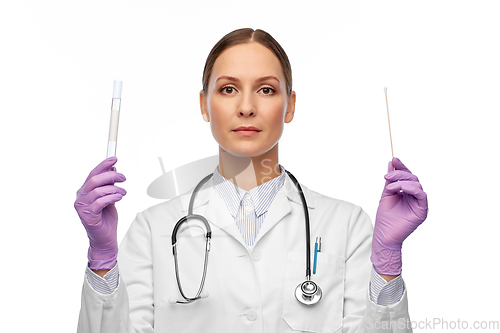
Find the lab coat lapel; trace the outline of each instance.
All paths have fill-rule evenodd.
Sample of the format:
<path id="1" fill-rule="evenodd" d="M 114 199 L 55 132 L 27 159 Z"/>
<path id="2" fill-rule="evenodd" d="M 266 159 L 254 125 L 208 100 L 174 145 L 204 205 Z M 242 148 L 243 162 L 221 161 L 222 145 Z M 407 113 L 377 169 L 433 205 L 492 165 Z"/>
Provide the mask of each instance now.
<path id="1" fill-rule="evenodd" d="M 269 207 L 260 230 L 257 235 L 254 245 L 255 246 L 264 235 L 268 232 L 279 222 L 287 215 L 293 210 L 286 195 L 284 195 L 282 190 L 277 192 L 273 201 Z"/>
<path id="2" fill-rule="evenodd" d="M 241 233 L 236 224 L 234 218 L 230 213 L 224 201 L 220 196 L 217 191 L 213 187 L 212 192 L 205 215 L 209 222 L 226 233 L 234 238 L 244 247 L 246 247 L 246 244 Z M 212 237 L 216 237 L 217 233 L 216 234 L 213 229 L 214 236 Z"/>
<path id="3" fill-rule="evenodd" d="M 261 239 L 279 222 L 292 211 L 290 201 L 300 204 L 302 207 L 302 202 L 298 191 L 290 177 L 286 174 L 284 183 L 281 189 L 277 192 L 275 197 L 268 209 L 267 214 L 260 230 L 258 233 L 254 244 L 256 245 L 260 239 Z M 308 208 L 313 209 L 315 206 L 315 202 L 314 197 L 308 188 L 302 185 L 300 185 L 304 194 Z"/>
<path id="4" fill-rule="evenodd" d="M 202 188 L 198 193 L 193 204 L 193 212 L 204 216 L 211 224 L 234 238 L 246 248 L 246 244 L 236 224 L 225 203 L 213 186 L 213 176 Z M 286 174 L 284 183 L 281 189 L 277 192 L 275 197 L 268 209 L 266 217 L 254 243 L 254 246 L 279 222 L 292 211 L 290 200 L 302 206 L 302 202 L 298 191 L 288 174 Z M 315 209 L 315 198 L 312 192 L 306 186 L 300 185 L 304 194 L 308 208 Z M 187 214 L 189 203 L 194 188 L 181 196 L 182 210 L 184 214 Z M 200 213 L 200 206 L 207 206 L 204 213 Z M 212 230 L 215 237 L 216 231 Z"/>
<path id="5" fill-rule="evenodd" d="M 212 228 L 212 237 L 216 237 L 219 232 L 217 228 L 231 236 L 246 248 L 246 244 L 241 233 L 236 224 L 225 203 L 213 186 L 213 176 L 201 189 L 196 196 L 193 206 L 193 212 L 204 216 L 214 228 Z M 193 188 L 184 195 L 181 196 L 182 208 L 184 214 L 187 214 L 190 199 Z M 198 208 L 202 206 L 206 206 L 206 210 L 198 210 Z"/>

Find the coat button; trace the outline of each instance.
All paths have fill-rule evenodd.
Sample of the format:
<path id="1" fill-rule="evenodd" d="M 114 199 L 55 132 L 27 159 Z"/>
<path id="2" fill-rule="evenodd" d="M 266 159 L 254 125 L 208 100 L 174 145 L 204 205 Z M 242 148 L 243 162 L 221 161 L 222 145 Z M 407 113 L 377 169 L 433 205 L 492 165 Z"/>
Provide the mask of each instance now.
<path id="1" fill-rule="evenodd" d="M 257 316 L 257 311 L 253 309 L 251 309 L 246 312 L 246 316 L 249 321 L 254 321 L 256 320 L 258 315 Z"/>
<path id="2" fill-rule="evenodd" d="M 251 199 L 251 195 L 252 194 L 248 193 L 246 195 L 245 193 L 245 198 L 249 200 Z"/>
<path id="3" fill-rule="evenodd" d="M 258 261 L 262 259 L 262 253 L 259 251 L 256 251 L 252 252 L 252 257 L 254 261 Z"/>
<path id="4" fill-rule="evenodd" d="M 251 207 L 253 206 L 246 206 L 246 210 L 247 212 L 251 212 L 253 208 Z"/>

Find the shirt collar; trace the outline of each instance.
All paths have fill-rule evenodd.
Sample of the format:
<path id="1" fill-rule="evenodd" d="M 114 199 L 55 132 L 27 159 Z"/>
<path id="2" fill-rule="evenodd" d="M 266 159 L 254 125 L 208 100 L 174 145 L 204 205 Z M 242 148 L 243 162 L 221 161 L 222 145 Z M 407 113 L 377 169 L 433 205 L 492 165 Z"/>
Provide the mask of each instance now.
<path id="1" fill-rule="evenodd" d="M 237 215 L 241 202 L 246 194 L 250 193 L 255 210 L 256 216 L 258 217 L 266 212 L 271 204 L 277 192 L 280 190 L 284 183 L 285 179 L 285 168 L 279 163 L 281 174 L 278 176 L 248 191 L 246 191 L 240 188 L 221 175 L 218 171 L 218 165 L 215 169 L 213 177 L 214 182 L 214 186 L 218 193 L 224 201 L 230 212 L 233 217 Z"/>

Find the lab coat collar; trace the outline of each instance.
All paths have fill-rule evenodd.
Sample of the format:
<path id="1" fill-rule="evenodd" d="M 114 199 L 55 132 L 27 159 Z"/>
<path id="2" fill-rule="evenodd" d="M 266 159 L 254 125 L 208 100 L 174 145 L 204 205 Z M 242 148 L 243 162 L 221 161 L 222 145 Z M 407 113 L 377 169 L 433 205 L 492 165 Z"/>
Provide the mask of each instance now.
<path id="1" fill-rule="evenodd" d="M 219 195 L 213 187 L 213 177 L 211 177 L 205 184 L 197 194 L 193 205 L 193 209 L 194 209 L 203 205 L 216 194 L 218 197 Z M 284 194 L 288 199 L 294 202 L 303 205 L 298 191 L 290 177 L 286 173 L 285 177 L 285 181 L 282 187 L 278 192 Z M 305 197 L 308 208 L 314 209 L 316 204 L 315 197 L 311 191 L 306 187 L 302 184 L 300 184 Z M 182 204 L 182 211 L 187 212 L 191 195 L 194 189 L 194 187 L 187 192 L 181 195 L 180 197 Z"/>
<path id="2" fill-rule="evenodd" d="M 228 210 L 223 200 L 213 186 L 213 176 L 201 189 L 197 194 L 193 206 L 194 211 L 199 207 L 208 203 L 208 206 L 204 214 L 205 218 L 213 225 L 230 235 L 234 238 L 246 248 L 248 248 L 232 216 Z M 277 193 L 271 205 L 268 209 L 266 217 L 254 243 L 254 248 L 259 240 L 263 237 L 292 210 L 290 200 L 302 206 L 302 202 L 298 191 L 290 177 L 286 174 L 285 182 L 282 187 Z M 305 197 L 307 205 L 309 209 L 314 209 L 316 205 L 315 198 L 315 193 L 310 190 L 301 183 L 301 187 Z M 190 191 L 180 196 L 182 207 L 182 213 L 187 214 L 189 203 L 194 187 Z M 214 230 L 211 231 L 215 234 Z"/>

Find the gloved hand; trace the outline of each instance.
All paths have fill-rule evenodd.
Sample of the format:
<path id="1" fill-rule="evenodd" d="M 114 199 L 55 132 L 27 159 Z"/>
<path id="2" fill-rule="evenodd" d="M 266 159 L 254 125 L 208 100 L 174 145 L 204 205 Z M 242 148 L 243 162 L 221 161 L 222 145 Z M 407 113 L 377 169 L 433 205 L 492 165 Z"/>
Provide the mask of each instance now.
<path id="1" fill-rule="evenodd" d="M 376 216 L 373 236 L 371 260 L 376 271 L 380 274 L 393 275 L 400 275 L 402 270 L 401 250 L 403 241 L 426 219 L 428 210 L 427 196 L 418 180 L 417 176 L 413 175 L 398 158 L 393 158 L 388 167 L 388 172 L 384 177 L 386 181 Z"/>
<path id="2" fill-rule="evenodd" d="M 122 182 L 126 180 L 124 175 L 116 172 L 116 168 L 112 166 L 117 162 L 117 157 L 110 157 L 103 161 L 91 171 L 84 184 L 77 192 L 77 196 L 74 206 L 86 230 L 90 243 L 88 254 L 89 266 L 92 270 L 109 269 L 115 267 L 118 250 L 117 237 L 117 230 L 118 214 L 114 203 L 120 200 L 127 193 L 124 189 L 114 185 L 115 182 Z"/>

